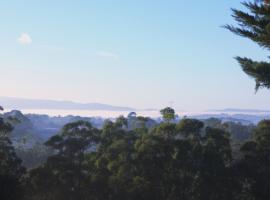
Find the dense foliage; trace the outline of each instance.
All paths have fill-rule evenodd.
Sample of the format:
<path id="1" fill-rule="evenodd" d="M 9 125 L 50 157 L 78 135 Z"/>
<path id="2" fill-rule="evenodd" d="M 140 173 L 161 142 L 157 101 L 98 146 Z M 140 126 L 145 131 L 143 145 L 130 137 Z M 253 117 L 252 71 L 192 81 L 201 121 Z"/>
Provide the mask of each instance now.
<path id="1" fill-rule="evenodd" d="M 0 169 L 1 199 L 52 200 L 112 200 L 116 199 L 131 200 L 143 199 L 174 200 L 178 199 L 197 200 L 223 200 L 231 199 L 244 200 L 248 199 L 263 200 L 270 199 L 270 184 L 269 180 L 270 174 L 270 121 L 266 120 L 259 123 L 255 129 L 252 140 L 243 143 L 238 151 L 239 156 L 234 156 L 233 150 L 231 146 L 232 140 L 228 131 L 228 125 L 215 121 L 215 126 L 210 127 L 204 124 L 214 123 L 214 119 L 204 123 L 198 120 L 185 118 L 176 123 L 166 117 L 168 113 L 163 111 L 164 122 L 150 127 L 146 125 L 150 119 L 142 117 L 137 117 L 133 112 L 126 118 L 121 116 L 115 122 L 107 121 L 101 129 L 94 128 L 89 122 L 81 121 L 70 123 L 64 126 L 60 133 L 52 137 L 46 142 L 46 146 L 53 152 L 46 161 L 27 171 L 21 166 L 21 161 L 16 155 L 10 141 L 7 136 L 13 126 L 1 119 L 1 161 Z M 168 109 L 170 114 L 172 109 Z"/>
<path id="2" fill-rule="evenodd" d="M 9 134 L 12 130 L 13 128 L 10 122 L 6 121 L 0 116 L 0 199 L 7 200 L 5 199 L 14 200 L 20 199 L 23 194 L 22 192 L 22 188 L 21 184 L 24 173 L 25 173 L 25 169 L 21 164 L 22 161 L 16 155 L 14 147 L 13 147 L 10 139 L 9 138 Z M 3 110 L 2 106 L 1 108 L 0 106 L 0 110 Z"/>

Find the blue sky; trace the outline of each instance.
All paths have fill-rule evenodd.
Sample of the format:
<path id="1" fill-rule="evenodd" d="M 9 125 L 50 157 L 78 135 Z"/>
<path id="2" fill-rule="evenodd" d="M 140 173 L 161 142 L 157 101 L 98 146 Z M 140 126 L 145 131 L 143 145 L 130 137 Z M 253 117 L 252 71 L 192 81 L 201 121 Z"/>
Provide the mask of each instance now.
<path id="1" fill-rule="evenodd" d="M 217 1 L 147 0 L 116 0 L 112 1 L 98 0 L 60 0 L 56 1 L 50 0 L 42 1 L 32 0 L 22 1 L 18 0 L 4 1 L 0 0 L 0 45 L 0 65 L 1 73 L 0 86 L 1 96 L 10 96 L 43 99 L 72 100 L 82 102 L 96 102 L 140 108 L 160 108 L 170 105 L 177 109 L 192 111 L 209 109 L 234 108 L 249 108 L 270 109 L 270 91 L 262 90 L 255 94 L 254 87 L 254 81 L 245 75 L 233 58 L 238 55 L 250 57 L 254 59 L 266 59 L 268 54 L 250 41 L 236 36 L 220 27 L 227 23 L 234 23 L 230 15 L 230 7 L 240 7 L 239 1 Z"/>

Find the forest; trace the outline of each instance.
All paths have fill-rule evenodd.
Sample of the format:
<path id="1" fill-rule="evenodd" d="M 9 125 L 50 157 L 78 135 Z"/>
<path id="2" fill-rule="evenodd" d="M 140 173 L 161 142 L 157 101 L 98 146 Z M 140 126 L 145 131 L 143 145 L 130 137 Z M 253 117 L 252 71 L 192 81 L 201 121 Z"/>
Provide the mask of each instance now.
<path id="1" fill-rule="evenodd" d="M 148 118 L 137 116 L 132 112 L 128 118 L 121 116 L 114 122 L 107 120 L 101 129 L 94 128 L 89 122 L 83 121 L 72 122 L 64 126 L 60 133 L 50 138 L 45 144 L 51 151 L 47 159 L 34 167 L 24 167 L 13 146 L 8 136 L 12 129 L 12 124 L 20 123 L 11 118 L 5 120 L 1 118 L 0 124 L 1 136 L 1 168 L 0 189 L 1 199 L 53 199 L 57 200 L 68 199 L 182 199 L 269 199 L 269 172 L 270 120 L 261 121 L 252 131 L 252 136 L 238 144 L 231 138 L 229 124 L 220 122 L 214 119 L 203 122 L 196 119 L 184 118 L 177 123 L 173 123 L 175 115 L 173 108 L 168 107 L 160 111 L 164 121 L 149 128 Z"/>
<path id="2" fill-rule="evenodd" d="M 155 123 L 149 118 L 130 113 L 128 117 L 120 116 L 114 121 L 106 120 L 102 127 L 97 128 L 87 121 L 81 120 L 66 124 L 59 132 L 48 139 L 44 145 L 44 158 L 37 157 L 37 152 L 20 152 L 13 144 L 10 135 L 15 127 L 20 124 L 20 120 L 11 116 L 6 118 L 0 113 L 0 200 L 7 200 L 166 200 L 270 200 L 270 120 L 266 119 L 253 126 L 249 126 L 232 123 L 224 123 L 215 119 L 201 120 L 183 117 L 179 121 L 175 121 L 176 114 L 174 108 L 167 107 L 159 111 L 162 117 L 161 123 Z M 245 11 L 234 9 L 232 15 L 238 25 L 226 25 L 224 28 L 242 37 L 250 39 L 266 50 L 270 50 L 270 5 L 268 0 L 244 2 Z M 265 61 L 257 61 L 244 57 L 235 57 L 245 73 L 255 80 L 255 91 L 263 88 L 270 89 L 270 63 Z M 5 109 L 0 107 L 1 112 Z"/>

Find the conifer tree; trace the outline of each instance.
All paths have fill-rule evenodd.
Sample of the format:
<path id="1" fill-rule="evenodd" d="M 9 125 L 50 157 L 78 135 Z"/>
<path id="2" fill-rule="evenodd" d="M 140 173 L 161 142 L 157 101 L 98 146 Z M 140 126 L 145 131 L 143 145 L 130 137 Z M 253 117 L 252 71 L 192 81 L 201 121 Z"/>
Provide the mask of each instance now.
<path id="1" fill-rule="evenodd" d="M 265 49 L 270 50 L 270 0 L 258 0 L 256 1 L 251 1 L 241 3 L 247 8 L 247 12 L 236 9 L 232 9 L 233 14 L 232 15 L 238 24 L 238 26 L 225 25 L 225 27 L 234 33 L 238 35 L 249 39 L 255 42 L 261 47 Z M 255 79 L 256 85 L 256 91 L 261 88 L 266 88 L 270 89 L 270 62 L 260 61 L 255 61 L 249 58 L 243 57 L 236 57 L 236 59 L 239 63 L 245 73 Z"/>

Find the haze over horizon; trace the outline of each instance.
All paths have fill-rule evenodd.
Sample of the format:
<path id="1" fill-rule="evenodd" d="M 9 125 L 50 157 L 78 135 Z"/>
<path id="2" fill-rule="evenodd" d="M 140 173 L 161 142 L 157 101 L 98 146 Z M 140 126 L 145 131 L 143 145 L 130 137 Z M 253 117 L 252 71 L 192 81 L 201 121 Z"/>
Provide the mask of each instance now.
<path id="1" fill-rule="evenodd" d="M 150 117 L 160 117 L 160 108 L 137 108 L 119 105 L 115 105 L 105 104 L 97 102 L 90 102 L 84 103 L 71 101 L 40 99 L 19 98 L 11 97 L 6 97 L 0 96 L 0 103 L 5 109 L 5 113 L 14 110 L 19 110 L 26 114 L 44 114 L 52 116 L 56 116 L 61 115 L 61 116 L 74 115 L 84 116 L 109 117 L 117 117 L 121 115 L 127 116 L 131 112 L 136 112 L 138 115 Z M 201 115 L 205 116 L 214 115 L 224 115 L 222 114 L 231 115 L 239 114 L 248 115 L 270 115 L 270 110 L 255 109 L 249 108 L 232 108 L 228 107 L 226 108 L 215 109 L 199 110 L 183 110 L 175 109 L 176 113 L 180 116 L 192 116 Z"/>
<path id="2" fill-rule="evenodd" d="M 194 2 L 173 0 L 168 3 L 160 0 L 156 1 L 152 0 L 146 2 L 142 0 L 134 2 L 117 0 L 113 2 L 97 1 L 82 1 L 78 3 L 61 0 L 56 2 L 51 0 L 40 2 L 31 0 L 26 3 L 18 1 L 3 1 L 0 8 L 1 25 L 2 29 L 0 40 L 0 68 L 2 76 L 0 80 L 0 86 L 1 96 L 24 97 L 36 99 L 69 100 L 82 103 L 95 102 L 113 105 L 140 108 L 153 108 L 160 109 L 166 106 L 171 106 L 178 110 L 200 110 L 234 108 L 269 109 L 270 92 L 263 88 L 255 95 L 254 86 L 254 81 L 244 74 L 237 63 L 233 58 L 237 55 L 243 55 L 258 60 L 267 59 L 267 53 L 262 53 L 258 46 L 249 41 L 233 35 L 221 27 L 224 23 L 235 24 L 230 16 L 230 7 L 239 7 L 239 2 L 232 1 L 211 1 L 207 3 L 200 1 L 194 7 Z"/>

